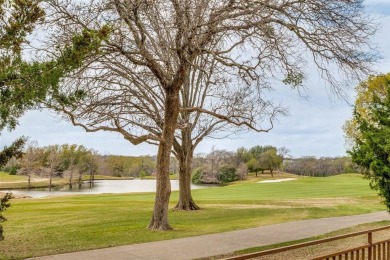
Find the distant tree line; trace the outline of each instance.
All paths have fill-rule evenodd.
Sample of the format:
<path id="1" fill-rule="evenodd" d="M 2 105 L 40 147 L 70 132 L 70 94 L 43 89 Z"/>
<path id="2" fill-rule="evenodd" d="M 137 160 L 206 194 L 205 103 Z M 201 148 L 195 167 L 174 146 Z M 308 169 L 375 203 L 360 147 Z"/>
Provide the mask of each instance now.
<path id="1" fill-rule="evenodd" d="M 34 176 L 46 177 L 50 178 L 49 186 L 51 189 L 53 177 L 68 177 L 70 186 L 77 182 L 81 185 L 84 173 L 93 176 L 97 171 L 97 166 L 95 158 L 96 152 L 81 145 L 72 144 L 54 145 L 43 147 L 39 147 L 32 141 L 19 157 L 12 157 L 2 168 L 2 170 L 11 174 L 25 175 L 28 176 L 28 184 L 31 188 L 31 177 Z"/>
<path id="2" fill-rule="evenodd" d="M 286 160 L 283 167 L 284 171 L 289 173 L 306 176 L 319 177 L 323 177 L 335 175 L 345 173 L 359 173 L 359 168 L 356 164 L 352 163 L 351 157 L 324 157 L 318 158 L 310 156 L 302 157 L 302 158 Z"/>
<path id="3" fill-rule="evenodd" d="M 27 139 L 23 138 L 17 140 L 11 145 L 5 148 L 0 154 L 0 170 L 7 172 L 13 175 L 27 175 L 30 187 L 31 176 L 37 176 L 50 178 L 50 188 L 51 186 L 52 178 L 57 177 L 69 178 L 69 185 L 76 183 L 81 184 L 83 180 L 83 175 L 89 175 L 92 181 L 96 173 L 110 176 L 125 177 L 143 177 L 151 175 L 156 171 L 156 156 L 133 156 L 111 155 L 99 155 L 96 151 L 89 149 L 82 145 L 71 144 L 53 145 L 43 147 L 39 147 L 32 141 L 26 149 L 22 149 Z M 172 173 L 177 171 L 177 163 L 172 156 L 173 163 L 171 163 Z"/>
<path id="4" fill-rule="evenodd" d="M 194 169 L 192 178 L 192 182 L 196 184 L 223 183 L 246 179 L 249 172 L 254 172 L 257 177 L 259 172 L 263 173 L 268 170 L 273 178 L 273 171 L 279 169 L 282 164 L 284 158 L 289 152 L 287 148 L 279 148 L 272 146 L 262 146 L 258 145 L 249 149 L 242 147 L 233 152 L 224 150 L 217 150 L 213 147 L 209 154 L 197 154 L 194 159 L 193 167 Z"/>
<path id="5" fill-rule="evenodd" d="M 100 155 L 96 152 L 81 145 L 69 144 L 40 147 L 31 143 L 22 153 L 20 149 L 27 139 L 21 139 L 6 148 L 0 155 L 0 159 L 6 158 L 7 163 L 2 166 L 1 170 L 12 174 L 27 175 L 29 182 L 32 176 L 46 177 L 50 179 L 50 186 L 53 177 L 61 177 L 69 179 L 69 185 L 76 183 L 81 184 L 83 180 L 83 175 L 88 175 L 92 182 L 96 173 L 108 176 L 141 178 L 154 175 L 156 171 L 156 156 L 149 156 Z M 192 182 L 196 184 L 217 184 L 246 179 L 249 173 L 253 173 L 257 177 L 259 173 L 263 174 L 267 172 L 273 177 L 275 170 L 306 176 L 319 176 L 323 177 L 345 173 L 358 173 L 360 168 L 353 164 L 350 157 L 324 157 L 318 158 L 310 156 L 295 159 L 291 159 L 287 148 L 267 145 L 257 145 L 248 149 L 243 147 L 239 148 L 235 151 L 220 150 L 213 147 L 209 153 L 203 153 L 195 154 L 192 166 Z M 170 173 L 174 174 L 178 173 L 179 164 L 176 158 L 171 156 Z M 12 150 L 16 155 L 11 156 Z"/>
<path id="6" fill-rule="evenodd" d="M 330 176 L 345 173 L 360 173 L 360 167 L 353 163 L 351 157 L 323 157 L 317 158 L 313 156 L 309 156 L 293 159 L 289 156 L 290 151 L 286 147 L 263 146 L 257 145 L 248 149 L 243 147 L 239 148 L 234 152 L 223 150 L 217 150 L 213 148 L 209 154 L 196 154 L 193 165 L 192 183 L 199 184 L 224 183 L 233 181 L 246 179 L 249 173 L 253 173 L 257 177 L 259 173 L 264 174 L 265 172 L 270 173 L 272 178 L 275 170 L 303 176 L 322 177 Z"/>
<path id="7" fill-rule="evenodd" d="M 140 178 L 153 175 L 156 171 L 156 156 L 135 156 L 113 155 L 101 155 L 96 152 L 81 145 L 72 144 L 54 145 L 39 147 L 35 143 L 30 143 L 28 147 L 14 156 L 8 156 L 7 163 L 1 167 L 1 170 L 11 174 L 26 175 L 30 181 L 32 176 L 46 177 L 50 178 L 50 188 L 52 177 L 63 177 L 69 179 L 69 185 L 76 183 L 82 184 L 84 174 L 89 175 L 93 179 L 95 174 L 111 176 Z M 269 171 L 273 176 L 273 171 L 281 166 L 284 157 L 289 151 L 285 148 L 277 148 L 273 146 L 262 146 L 258 145 L 248 149 L 241 147 L 235 152 L 224 150 L 220 150 L 213 148 L 209 154 L 196 154 L 192 164 L 192 168 L 196 173 L 192 179 L 193 183 L 223 183 L 245 179 L 249 172 L 255 172 L 256 176 L 260 172 Z M 176 158 L 172 156 L 170 166 L 170 174 L 177 174 L 179 169 L 179 164 Z M 8 150 L 13 149 L 14 145 L 11 145 Z"/>
<path id="8" fill-rule="evenodd" d="M 95 157 L 96 163 L 99 169 L 99 173 L 104 175 L 122 177 L 131 177 L 140 178 L 152 175 L 156 170 L 156 157 L 147 155 L 148 156 L 134 156 L 112 155 L 96 155 Z"/>

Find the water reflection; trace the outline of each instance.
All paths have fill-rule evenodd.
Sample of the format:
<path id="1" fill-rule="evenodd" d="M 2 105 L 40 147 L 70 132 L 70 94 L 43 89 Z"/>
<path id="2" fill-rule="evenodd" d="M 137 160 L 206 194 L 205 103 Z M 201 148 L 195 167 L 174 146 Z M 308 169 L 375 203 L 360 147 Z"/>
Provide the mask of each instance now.
<path id="1" fill-rule="evenodd" d="M 34 198 L 39 198 L 49 196 L 76 195 L 74 194 L 92 194 L 115 193 L 125 193 L 148 192 L 155 192 L 156 186 L 156 180 L 98 180 L 91 184 L 89 181 L 84 182 L 81 186 L 77 185 L 73 185 L 72 189 L 69 188 L 69 185 L 58 187 L 52 187 L 51 191 L 47 188 L 43 188 L 28 190 L 12 190 L 12 193 L 17 194 L 21 194 L 33 197 Z M 179 190 L 179 180 L 171 180 L 171 185 L 172 191 Z M 191 188 L 194 189 L 208 188 L 213 186 L 207 185 L 197 185 L 191 184 Z"/>

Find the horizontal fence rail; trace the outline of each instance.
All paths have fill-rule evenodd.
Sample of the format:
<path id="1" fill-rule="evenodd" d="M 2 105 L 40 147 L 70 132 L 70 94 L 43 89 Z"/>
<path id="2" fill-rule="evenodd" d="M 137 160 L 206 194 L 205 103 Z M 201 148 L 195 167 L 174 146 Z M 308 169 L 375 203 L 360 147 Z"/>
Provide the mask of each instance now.
<path id="1" fill-rule="evenodd" d="M 363 231 L 362 231 L 341 235 L 323 239 L 316 240 L 312 241 L 268 250 L 225 258 L 225 260 L 238 260 L 249 259 L 264 256 L 270 256 L 279 253 L 301 248 L 305 248 L 309 246 L 317 245 L 342 239 L 359 236 L 360 235 L 367 235 L 367 243 L 363 245 L 343 250 L 344 251 L 337 252 L 330 254 L 309 259 L 314 260 L 390 260 L 390 237 L 389 239 L 373 243 L 373 233 L 385 230 L 390 229 L 390 225 L 382 227 Z"/>

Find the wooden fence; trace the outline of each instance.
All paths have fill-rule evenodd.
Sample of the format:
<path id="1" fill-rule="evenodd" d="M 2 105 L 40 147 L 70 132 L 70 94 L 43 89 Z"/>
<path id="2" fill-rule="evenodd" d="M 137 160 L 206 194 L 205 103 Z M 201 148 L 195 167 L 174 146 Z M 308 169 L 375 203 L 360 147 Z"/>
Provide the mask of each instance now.
<path id="1" fill-rule="evenodd" d="M 356 247 L 351 248 L 338 252 L 309 259 L 316 260 L 390 260 L 390 238 L 385 240 L 373 243 L 373 233 L 385 230 L 390 228 L 390 226 L 386 226 L 384 227 L 351 233 L 313 241 L 302 243 L 284 247 L 258 252 L 242 255 L 235 256 L 224 259 L 227 260 L 238 260 L 249 259 L 264 256 L 270 256 L 295 249 L 309 247 L 307 246 L 317 245 L 342 239 L 359 236 L 360 235 L 367 235 L 367 243 Z"/>

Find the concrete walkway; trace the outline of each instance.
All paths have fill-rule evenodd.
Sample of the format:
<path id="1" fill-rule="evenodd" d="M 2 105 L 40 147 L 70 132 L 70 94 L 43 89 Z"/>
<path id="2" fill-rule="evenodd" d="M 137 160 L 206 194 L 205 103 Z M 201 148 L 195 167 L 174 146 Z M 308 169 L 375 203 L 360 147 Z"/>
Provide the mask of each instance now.
<path id="1" fill-rule="evenodd" d="M 243 249 L 302 239 L 361 224 L 375 222 L 385 220 L 390 220 L 390 214 L 386 212 L 378 212 L 369 214 L 350 216 L 306 220 L 272 225 L 255 228 L 201 236 L 169 240 L 132 245 L 101 249 L 77 252 L 58 255 L 39 257 L 32 259 L 47 260 L 108 260 L 112 259 L 119 260 L 145 259 L 152 260 L 180 260 L 193 259 L 210 256 L 224 254 Z"/>

